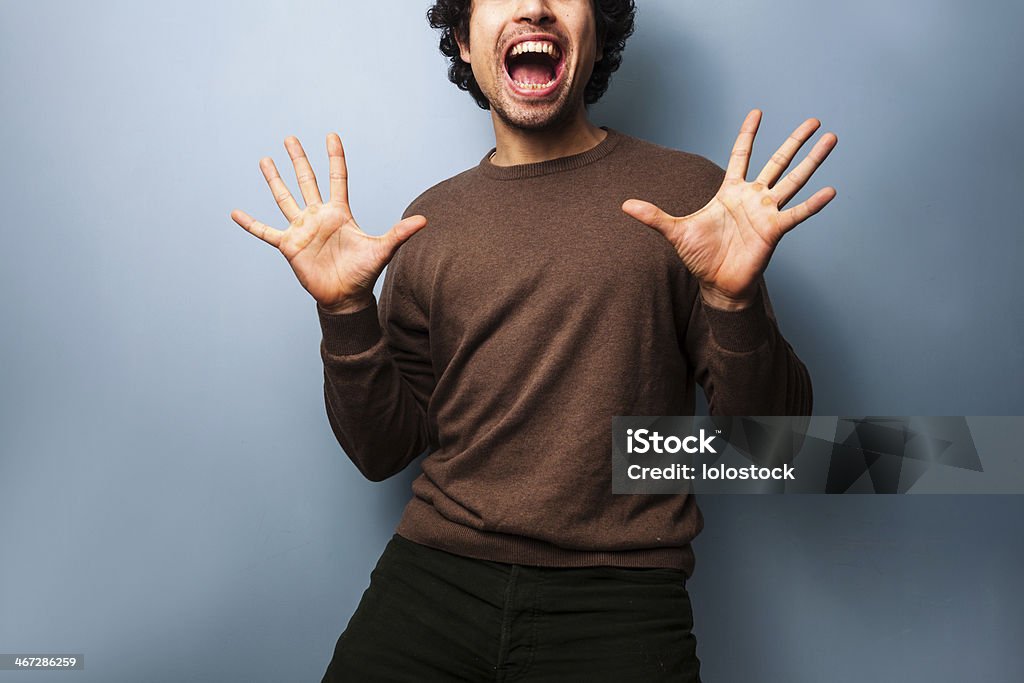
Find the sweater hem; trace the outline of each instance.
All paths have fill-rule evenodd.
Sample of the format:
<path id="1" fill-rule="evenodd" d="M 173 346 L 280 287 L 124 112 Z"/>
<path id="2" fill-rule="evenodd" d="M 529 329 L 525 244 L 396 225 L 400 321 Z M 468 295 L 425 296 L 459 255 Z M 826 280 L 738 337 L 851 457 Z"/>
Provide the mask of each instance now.
<path id="1" fill-rule="evenodd" d="M 692 545 L 688 543 L 684 546 L 610 551 L 568 549 L 537 539 L 497 532 L 484 531 L 462 525 L 446 518 L 427 502 L 415 496 L 408 504 L 395 532 L 412 541 L 437 549 L 472 558 L 512 564 L 553 567 L 580 567 L 603 566 L 634 568 L 668 568 L 682 570 L 688 578 L 692 574 L 695 561 Z"/>

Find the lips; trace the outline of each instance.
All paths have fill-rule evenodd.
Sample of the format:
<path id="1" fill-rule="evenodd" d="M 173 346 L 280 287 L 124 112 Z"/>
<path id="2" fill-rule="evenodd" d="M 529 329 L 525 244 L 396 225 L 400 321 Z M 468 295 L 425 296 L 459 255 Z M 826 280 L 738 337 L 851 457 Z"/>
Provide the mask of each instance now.
<path id="1" fill-rule="evenodd" d="M 522 97 L 541 98 L 553 93 L 559 86 L 565 73 L 565 62 L 564 51 L 560 39 L 550 34 L 533 33 L 516 37 L 507 47 L 503 62 L 504 72 L 508 86 L 513 92 Z"/>

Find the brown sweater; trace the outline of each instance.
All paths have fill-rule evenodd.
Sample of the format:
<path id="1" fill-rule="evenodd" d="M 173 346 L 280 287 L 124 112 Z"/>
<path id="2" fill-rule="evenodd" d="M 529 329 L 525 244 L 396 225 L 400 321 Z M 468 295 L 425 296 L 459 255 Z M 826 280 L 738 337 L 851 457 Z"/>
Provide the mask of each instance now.
<path id="1" fill-rule="evenodd" d="M 587 152 L 554 160 L 511 167 L 494 166 L 486 155 L 480 164 L 424 192 L 405 213 L 426 215 L 429 224 L 402 245 L 386 270 L 379 303 L 352 314 L 330 315 L 319 309 L 328 419 L 341 446 L 365 477 L 377 482 L 393 475 L 430 448 L 396 532 L 419 543 L 474 558 L 546 566 L 672 567 L 693 573 L 692 542 L 704 521 L 692 495 L 611 495 L 611 422 L 615 415 L 691 415 L 694 411 L 696 382 L 703 386 L 713 415 L 782 415 L 811 413 L 811 388 L 807 371 L 778 331 L 763 282 L 754 307 L 729 313 L 703 304 L 697 284 L 663 235 L 625 215 L 619 207 L 628 197 L 649 200 L 673 215 L 688 215 L 705 205 L 721 185 L 724 170 L 702 156 L 671 150 L 610 130 L 605 140 Z"/>

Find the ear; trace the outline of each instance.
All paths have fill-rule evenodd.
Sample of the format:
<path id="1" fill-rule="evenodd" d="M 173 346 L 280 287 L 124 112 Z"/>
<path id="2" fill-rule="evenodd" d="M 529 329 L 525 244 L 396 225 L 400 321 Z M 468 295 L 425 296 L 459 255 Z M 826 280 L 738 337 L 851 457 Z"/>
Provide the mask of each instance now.
<path id="1" fill-rule="evenodd" d="M 460 51 L 460 57 L 463 62 L 470 64 L 471 62 L 471 55 L 469 45 L 468 36 L 464 37 L 460 31 L 454 31 L 453 34 Z"/>

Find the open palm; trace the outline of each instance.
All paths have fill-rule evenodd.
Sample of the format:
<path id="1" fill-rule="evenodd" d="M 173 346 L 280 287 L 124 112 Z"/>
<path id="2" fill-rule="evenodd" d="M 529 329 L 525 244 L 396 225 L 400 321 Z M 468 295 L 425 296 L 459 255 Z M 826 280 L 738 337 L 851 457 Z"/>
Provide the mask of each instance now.
<path id="1" fill-rule="evenodd" d="M 837 137 L 830 133 L 823 136 L 803 161 L 790 173 L 780 180 L 799 149 L 821 124 L 817 119 L 807 119 L 772 156 L 754 182 L 746 182 L 750 153 L 762 114 L 756 108 L 745 119 L 733 149 L 722 186 L 709 203 L 696 212 L 684 217 L 673 217 L 649 202 L 632 199 L 623 204 L 623 211 L 660 232 L 670 241 L 686 266 L 698 280 L 705 300 L 718 307 L 737 309 L 749 304 L 756 292 L 757 281 L 766 268 L 774 250 L 784 234 L 823 208 L 837 194 L 834 188 L 827 186 L 802 203 L 786 211 L 780 210 L 804 185 L 837 143 Z"/>
<path id="2" fill-rule="evenodd" d="M 382 236 L 370 235 L 361 230 L 351 213 L 348 201 L 346 160 L 340 138 L 334 132 L 326 137 L 330 168 L 330 199 L 323 203 L 312 168 L 298 139 L 290 136 L 285 141 L 306 207 L 301 209 L 279 175 L 273 160 L 265 158 L 260 161 L 260 166 L 278 205 L 290 225 L 286 230 L 278 230 L 256 220 L 242 210 L 231 212 L 232 219 L 247 231 L 280 250 L 288 261 L 303 287 L 328 311 L 342 313 L 364 308 L 371 299 L 375 282 L 400 245 L 414 233 L 426 225 L 426 218 L 418 215 L 403 219 Z"/>

